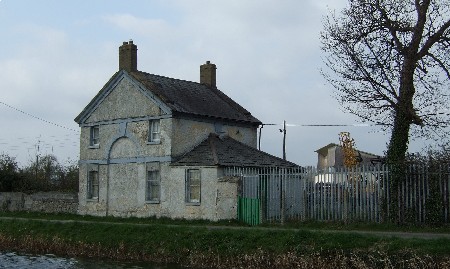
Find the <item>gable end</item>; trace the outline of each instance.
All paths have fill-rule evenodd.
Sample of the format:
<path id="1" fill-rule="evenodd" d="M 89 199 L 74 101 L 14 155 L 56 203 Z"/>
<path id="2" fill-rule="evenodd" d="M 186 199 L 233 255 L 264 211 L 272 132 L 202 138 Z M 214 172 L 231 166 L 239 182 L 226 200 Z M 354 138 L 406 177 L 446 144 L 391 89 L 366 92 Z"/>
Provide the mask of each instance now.
<path id="1" fill-rule="evenodd" d="M 125 71 L 121 70 L 113 75 L 110 79 L 104 86 L 90 102 L 83 110 L 74 120 L 80 125 L 84 124 L 94 112 L 101 104 L 112 92 L 119 84 L 119 83 L 125 79 L 129 80 L 139 91 L 142 94 L 158 106 L 159 106 L 162 112 L 167 115 L 171 115 L 172 113 L 171 109 L 159 98 L 155 95 L 147 90 L 141 83 L 131 76 Z"/>

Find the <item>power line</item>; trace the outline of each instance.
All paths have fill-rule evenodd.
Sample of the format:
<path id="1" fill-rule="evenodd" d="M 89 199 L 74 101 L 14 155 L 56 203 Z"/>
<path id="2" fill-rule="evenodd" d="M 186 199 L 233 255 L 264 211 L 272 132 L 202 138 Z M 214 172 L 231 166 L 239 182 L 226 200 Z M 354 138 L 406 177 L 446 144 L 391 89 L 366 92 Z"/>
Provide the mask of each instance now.
<path id="1" fill-rule="evenodd" d="M 264 126 L 283 126 L 283 129 L 279 129 L 281 130 L 279 131 L 284 133 L 284 138 L 285 140 L 286 132 L 286 127 L 362 127 L 381 126 L 385 126 L 388 124 L 378 123 L 373 123 L 347 124 L 289 124 L 285 122 L 287 121 L 282 121 L 284 122 L 280 124 L 270 123 L 262 123 L 259 128 L 258 144 L 258 148 L 260 151 L 261 147 L 261 140 L 262 130 Z"/>
<path id="2" fill-rule="evenodd" d="M 296 126 L 303 127 L 365 127 L 380 126 L 384 126 L 388 124 L 379 124 L 381 123 L 369 124 L 363 123 L 361 124 L 286 124 L 287 126 L 298 127 Z"/>
<path id="3" fill-rule="evenodd" d="M 62 128 L 76 132 L 79 132 L 79 130 L 77 130 L 61 125 L 44 119 L 31 114 L 22 110 L 0 101 L 0 105 L 1 104 L 16 111 L 28 116 L 49 124 L 53 125 L 57 127 Z"/>
<path id="4" fill-rule="evenodd" d="M 378 123 L 370 124 L 366 123 L 356 124 L 290 124 L 286 123 L 286 126 L 289 127 L 365 127 L 382 126 L 386 126 L 389 124 Z M 273 123 L 269 124 L 262 124 L 265 125 L 270 125 L 283 126 L 283 123 L 278 124 L 274 124 Z"/>

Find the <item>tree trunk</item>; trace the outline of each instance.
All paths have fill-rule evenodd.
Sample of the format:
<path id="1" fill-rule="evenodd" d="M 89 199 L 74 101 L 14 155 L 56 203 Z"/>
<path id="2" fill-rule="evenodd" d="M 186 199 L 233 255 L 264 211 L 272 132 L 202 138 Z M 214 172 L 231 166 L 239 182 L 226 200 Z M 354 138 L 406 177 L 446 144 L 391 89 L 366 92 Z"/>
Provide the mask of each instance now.
<path id="1" fill-rule="evenodd" d="M 409 137 L 410 124 L 411 124 L 410 120 L 408 116 L 403 109 L 399 109 L 395 118 L 394 122 L 394 126 L 392 131 L 387 153 L 387 162 L 391 164 L 398 163 L 403 163 L 405 160 L 406 153 L 408 149 Z"/>
<path id="2" fill-rule="evenodd" d="M 405 160 L 409 142 L 409 133 L 411 124 L 415 121 L 416 114 L 415 113 L 413 103 L 413 98 L 415 91 L 413 82 L 414 72 L 414 61 L 409 59 L 406 58 L 401 73 L 401 80 L 398 101 L 395 111 L 394 124 L 387 153 L 387 161 L 391 168 L 390 187 L 390 218 L 393 222 L 402 223 L 403 221 L 402 207 L 399 190 L 400 185 L 404 178 L 405 170 Z"/>
<path id="3" fill-rule="evenodd" d="M 410 123 L 403 111 L 399 111 L 394 123 L 394 127 L 392 132 L 387 154 L 387 160 L 388 164 L 391 169 L 390 186 L 390 210 L 389 215 L 392 222 L 399 224 L 403 223 L 403 210 L 402 200 L 400 199 L 400 185 L 404 178 L 405 166 L 405 157 L 408 147 L 409 137 Z"/>

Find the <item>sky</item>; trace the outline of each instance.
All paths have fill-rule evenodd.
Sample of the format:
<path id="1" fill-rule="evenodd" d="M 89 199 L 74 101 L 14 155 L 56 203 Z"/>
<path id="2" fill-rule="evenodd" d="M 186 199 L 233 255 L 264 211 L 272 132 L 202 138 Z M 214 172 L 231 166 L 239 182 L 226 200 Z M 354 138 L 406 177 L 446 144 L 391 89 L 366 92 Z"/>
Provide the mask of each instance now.
<path id="1" fill-rule="evenodd" d="M 118 69 L 118 47 L 125 41 L 132 40 L 138 47 L 138 69 L 145 72 L 191 81 L 199 81 L 199 66 L 208 60 L 217 65 L 217 87 L 245 108 L 264 124 L 277 124 L 264 126 L 261 138 L 261 150 L 282 158 L 283 135 L 279 129 L 286 120 L 286 158 L 300 165 L 317 165 L 316 150 L 330 143 L 339 143 L 339 132 L 350 132 L 358 150 L 383 155 L 390 135 L 377 126 L 362 126 L 358 118 L 344 111 L 334 97 L 332 86 L 327 83 L 319 72 L 324 66 L 319 37 L 323 18 L 333 10 L 339 11 L 346 6 L 346 0 L 215 0 L 92 0 L 88 1 L 50 0 L 0 0 L 0 124 L 0 152 L 16 158 L 20 165 L 27 165 L 38 156 L 53 154 L 63 163 L 76 161 L 79 157 L 79 127 L 73 120 Z M 425 146 L 425 141 L 413 141 L 410 145 L 411 151 L 418 151 Z M 303 125 L 330 125 L 334 124 L 349 125 L 337 127 L 312 127 Z"/>

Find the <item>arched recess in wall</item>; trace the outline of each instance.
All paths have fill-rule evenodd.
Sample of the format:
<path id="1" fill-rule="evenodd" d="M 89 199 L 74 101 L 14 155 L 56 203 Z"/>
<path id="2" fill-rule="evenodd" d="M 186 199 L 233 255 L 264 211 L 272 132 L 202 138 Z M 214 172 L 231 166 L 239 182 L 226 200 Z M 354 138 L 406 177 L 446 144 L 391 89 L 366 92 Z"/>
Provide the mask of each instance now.
<path id="1" fill-rule="evenodd" d="M 109 144 L 106 148 L 105 157 L 108 161 L 108 164 L 111 159 L 122 158 L 134 158 L 141 157 L 142 149 L 138 141 L 138 139 L 128 132 L 126 131 L 127 127 L 124 123 L 122 127 L 122 124 L 116 136 L 111 139 Z"/>
<path id="2" fill-rule="evenodd" d="M 108 158 L 110 160 L 119 159 L 123 159 L 123 163 L 127 160 L 131 161 L 132 159 L 137 157 L 139 153 L 138 154 L 138 149 L 134 142 L 132 140 L 127 137 L 122 137 L 113 142 L 109 151 Z"/>
<path id="3" fill-rule="evenodd" d="M 142 186 L 140 186 L 143 175 L 140 166 L 142 166 L 141 159 L 141 153 L 142 151 L 137 139 L 125 131 L 123 132 L 119 132 L 115 139 L 112 139 L 110 144 L 106 153 L 107 157 L 107 204 L 107 215 L 120 216 L 126 216 L 137 206 L 139 197 L 137 195 Z M 126 126 L 121 130 L 126 130 Z"/>

